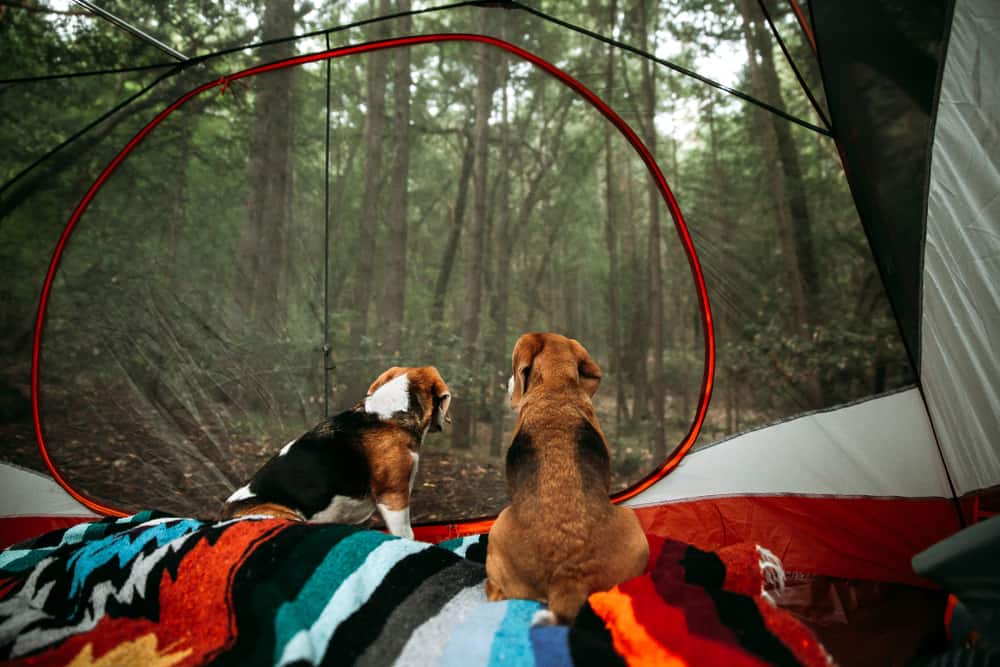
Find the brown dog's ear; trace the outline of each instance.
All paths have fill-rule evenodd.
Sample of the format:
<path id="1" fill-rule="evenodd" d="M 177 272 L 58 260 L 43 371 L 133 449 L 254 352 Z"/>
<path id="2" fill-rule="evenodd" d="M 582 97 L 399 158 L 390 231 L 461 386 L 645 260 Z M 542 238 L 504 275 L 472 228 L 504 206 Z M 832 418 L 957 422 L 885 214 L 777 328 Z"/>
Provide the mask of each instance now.
<path id="1" fill-rule="evenodd" d="M 592 398 L 598 389 L 602 377 L 602 373 L 600 368 L 587 351 L 577 340 L 571 338 L 571 343 L 574 353 L 578 360 L 578 369 L 581 387 L 589 394 Z"/>
<path id="2" fill-rule="evenodd" d="M 512 368 L 513 388 L 510 400 L 511 408 L 519 408 L 524 396 L 528 389 L 534 359 L 541 351 L 543 343 L 540 337 L 534 334 L 525 334 L 520 337 L 515 345 L 512 355 Z"/>
<path id="3" fill-rule="evenodd" d="M 392 367 L 380 374 L 367 390 L 367 396 L 371 396 L 377 389 L 407 371 L 407 369 L 402 367 Z"/>
<path id="4" fill-rule="evenodd" d="M 450 406 L 451 398 L 450 391 L 443 379 L 435 368 L 431 367 L 430 369 L 434 378 L 430 389 L 433 407 L 430 425 L 431 432 L 437 432 L 442 430 L 445 422 L 450 423 L 451 419 L 447 415 Z"/>

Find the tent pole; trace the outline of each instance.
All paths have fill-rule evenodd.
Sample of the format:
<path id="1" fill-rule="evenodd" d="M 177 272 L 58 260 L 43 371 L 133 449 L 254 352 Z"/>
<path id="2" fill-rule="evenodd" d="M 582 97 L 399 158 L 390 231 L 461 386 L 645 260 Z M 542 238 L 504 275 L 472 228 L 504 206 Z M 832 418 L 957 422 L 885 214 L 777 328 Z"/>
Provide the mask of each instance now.
<path id="1" fill-rule="evenodd" d="M 168 55 L 182 62 L 186 62 L 190 59 L 185 55 L 158 40 L 111 13 L 106 10 L 99 7 L 88 0 L 72 0 L 77 4 L 134 36 L 154 46 Z"/>

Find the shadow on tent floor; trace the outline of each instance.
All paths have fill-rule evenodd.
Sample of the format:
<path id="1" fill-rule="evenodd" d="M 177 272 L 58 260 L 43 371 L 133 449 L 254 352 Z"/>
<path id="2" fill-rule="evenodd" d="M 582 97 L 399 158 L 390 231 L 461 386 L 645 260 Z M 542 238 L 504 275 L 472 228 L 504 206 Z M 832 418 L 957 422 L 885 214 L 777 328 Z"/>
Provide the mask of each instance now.
<path id="1" fill-rule="evenodd" d="M 898 584 L 790 575 L 779 604 L 811 627 L 841 667 L 883 667 L 908 665 L 917 657 L 937 654 L 947 649 L 943 620 L 946 596 L 943 592 Z"/>

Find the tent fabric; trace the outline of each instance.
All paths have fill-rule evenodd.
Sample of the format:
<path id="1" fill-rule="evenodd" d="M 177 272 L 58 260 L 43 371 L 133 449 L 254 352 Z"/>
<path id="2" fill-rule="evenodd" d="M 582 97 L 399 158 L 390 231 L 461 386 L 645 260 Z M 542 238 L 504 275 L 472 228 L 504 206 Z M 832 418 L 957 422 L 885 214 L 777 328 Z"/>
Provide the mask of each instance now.
<path id="1" fill-rule="evenodd" d="M 83 521 L 90 521 L 100 517 L 69 496 L 51 477 L 14 465 L 0 463 L 0 548 L 23 541 L 49 531 L 67 527 Z"/>
<path id="2" fill-rule="evenodd" d="M 485 538 L 433 546 L 347 526 L 329 525 L 307 526 L 279 520 L 251 518 L 214 524 L 143 513 L 120 521 L 106 519 L 85 528 L 46 535 L 30 545 L 0 553 L 0 657 L 14 664 L 100 660 L 142 665 L 158 660 L 172 664 L 318 664 L 323 663 L 476 665 L 591 664 L 598 655 L 602 664 L 644 664 L 653 657 L 670 659 L 662 664 L 827 665 L 829 657 L 808 628 L 763 597 L 765 589 L 778 590 L 773 559 L 752 543 L 710 553 L 676 541 L 657 541 L 649 572 L 607 592 L 595 594 L 573 626 L 531 626 L 542 604 L 524 599 L 487 603 L 484 591 Z"/>
<path id="3" fill-rule="evenodd" d="M 782 559 L 787 571 L 802 575 L 834 577 L 855 580 L 891 582 L 926 587 L 930 583 L 913 573 L 910 562 L 915 554 L 957 531 L 960 527 L 954 504 L 948 499 L 928 499 L 824 497 L 797 495 L 719 497 L 668 503 L 635 508 L 644 530 L 649 534 L 687 541 L 701 549 L 714 550 L 737 543 L 752 541 L 766 546 Z"/>
<path id="4" fill-rule="evenodd" d="M 910 571 L 911 556 L 961 527 L 919 390 L 910 389 L 844 407 L 808 415 L 742 435 L 692 453 L 672 473 L 626 504 L 636 509 L 647 532 L 687 540 L 701 548 L 716 549 L 733 542 L 756 541 L 774 550 L 790 571 L 863 579 L 926 584 Z"/>
<path id="5" fill-rule="evenodd" d="M 817 53 L 836 137 L 855 202 L 901 332 L 914 364 L 920 364 L 920 269 L 922 261 L 924 205 L 935 96 L 947 38 L 951 0 L 936 0 L 914 3 L 903 0 L 818 0 L 809 3 L 814 23 Z"/>
<path id="6" fill-rule="evenodd" d="M 923 279 L 922 360 L 920 372 L 936 434 L 959 495 L 1000 485 L 1000 344 L 996 335 L 1000 328 L 1000 224 L 1000 156 L 996 147 L 1000 136 L 1000 95 L 996 83 L 1000 78 L 1000 7 L 989 0 L 970 0 L 956 4 L 935 129 L 928 207 Z"/>
<path id="7" fill-rule="evenodd" d="M 0 462 L 0 505 L 5 516 L 35 516 L 39 515 L 58 516 L 98 516 L 68 495 L 51 477 L 17 466 Z"/>
<path id="8" fill-rule="evenodd" d="M 634 507 L 702 497 L 782 493 L 824 495 L 923 498 L 949 498 L 951 493 L 919 391 L 911 389 L 836 409 L 808 415 L 737 436 L 724 442 L 695 451 L 682 462 L 676 471 L 627 503 Z"/>

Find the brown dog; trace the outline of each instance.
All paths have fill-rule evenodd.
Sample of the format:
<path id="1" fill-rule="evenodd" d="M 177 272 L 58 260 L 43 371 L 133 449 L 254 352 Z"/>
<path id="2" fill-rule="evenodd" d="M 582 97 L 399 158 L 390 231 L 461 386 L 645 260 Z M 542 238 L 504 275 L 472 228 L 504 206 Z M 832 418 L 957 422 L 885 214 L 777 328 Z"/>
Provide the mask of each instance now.
<path id="1" fill-rule="evenodd" d="M 418 465 L 420 446 L 428 431 L 441 431 L 451 400 L 449 389 L 434 367 L 407 368 L 393 367 L 381 374 L 369 388 L 366 398 L 350 409 L 323 421 L 309 432 L 285 445 L 253 478 L 250 483 L 235 491 L 224 503 L 223 518 L 258 515 L 319 523 L 362 523 L 378 510 L 391 534 L 413 539 L 409 502 Z"/>
<path id="2" fill-rule="evenodd" d="M 512 355 L 511 406 L 519 410 L 514 436 L 506 457 L 506 477 L 512 504 L 501 512 L 489 534 L 486 565 L 488 599 L 527 598 L 545 602 L 560 623 L 572 623 L 588 596 L 643 573 L 650 553 L 647 541 L 633 510 L 610 503 L 610 461 L 607 443 L 590 402 L 601 380 L 601 370 L 579 342 L 554 333 L 529 333 L 519 338 Z"/>

